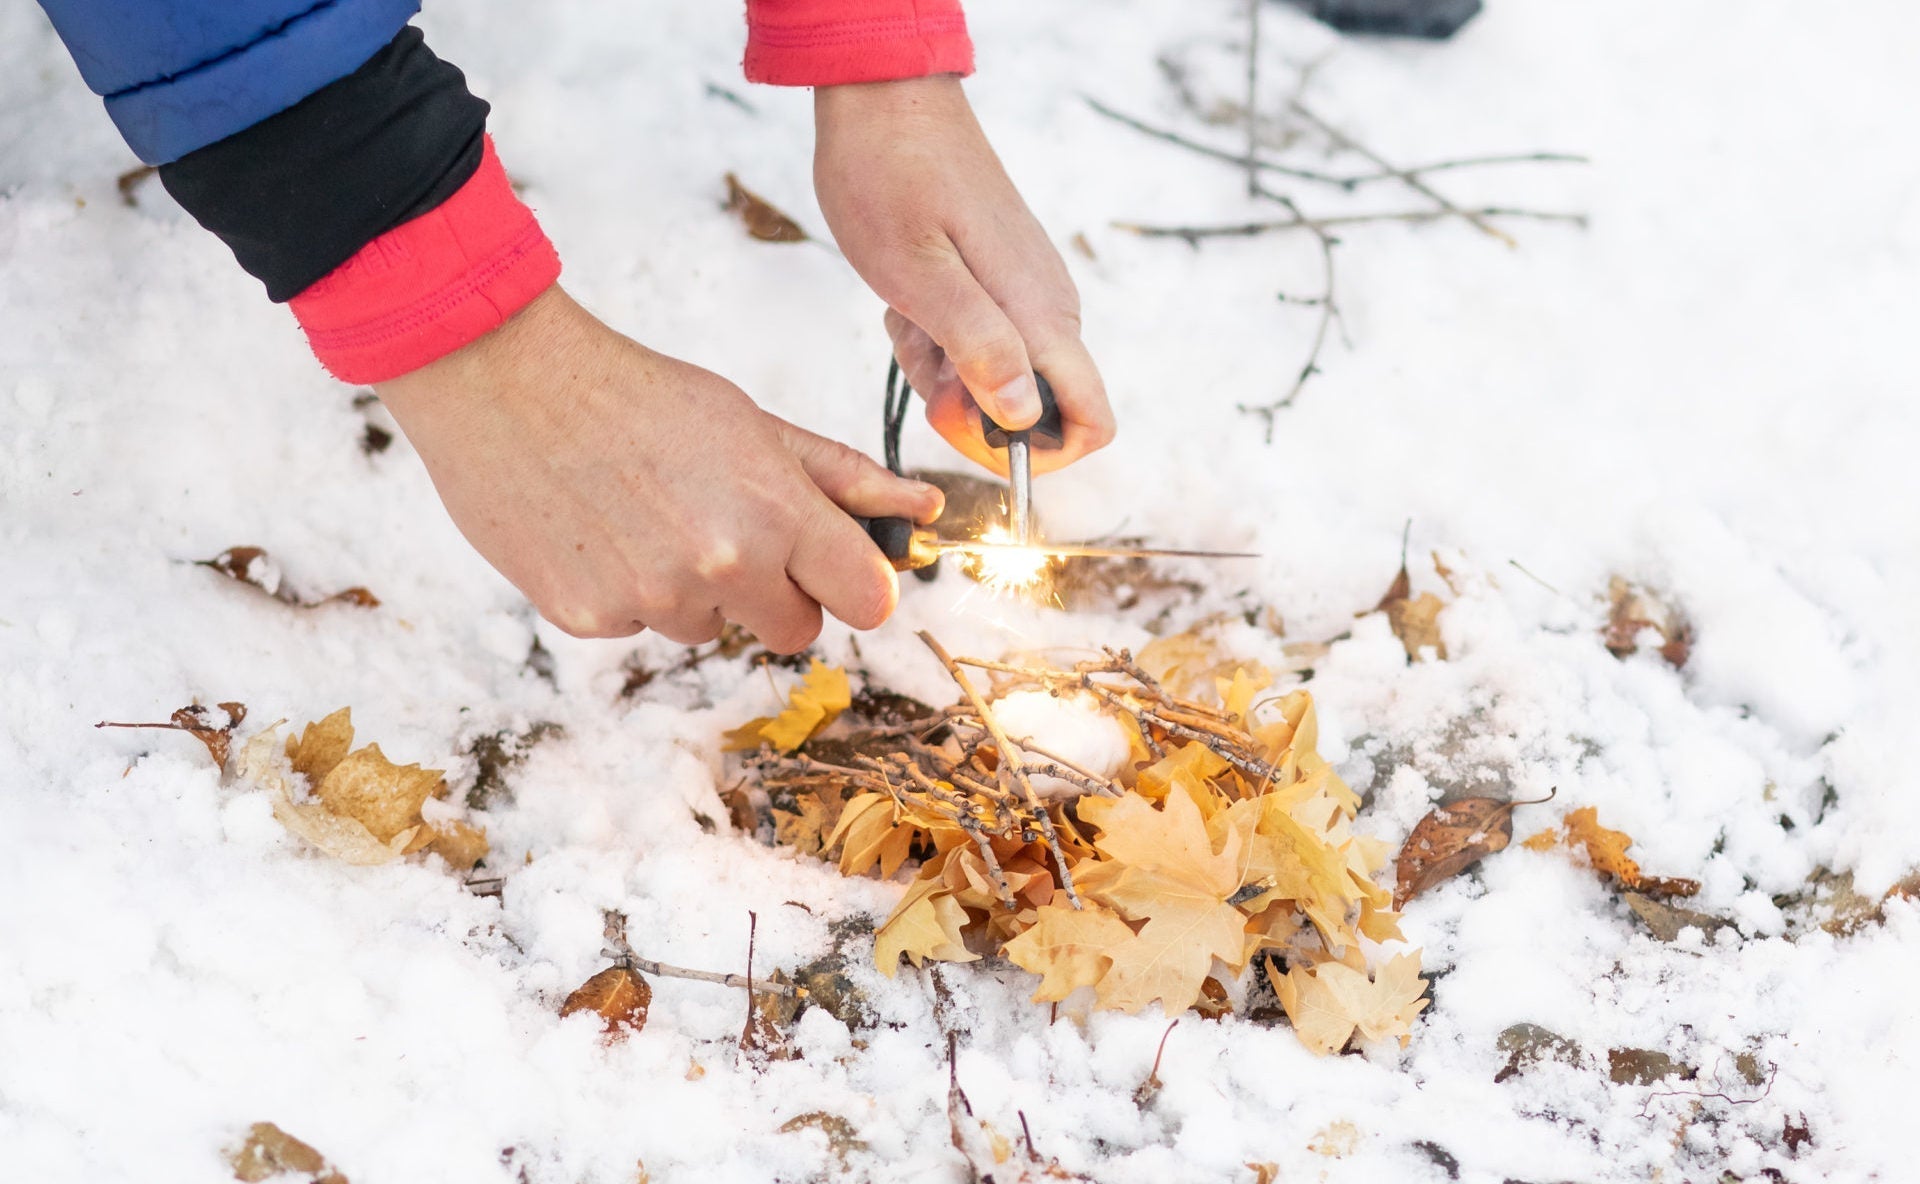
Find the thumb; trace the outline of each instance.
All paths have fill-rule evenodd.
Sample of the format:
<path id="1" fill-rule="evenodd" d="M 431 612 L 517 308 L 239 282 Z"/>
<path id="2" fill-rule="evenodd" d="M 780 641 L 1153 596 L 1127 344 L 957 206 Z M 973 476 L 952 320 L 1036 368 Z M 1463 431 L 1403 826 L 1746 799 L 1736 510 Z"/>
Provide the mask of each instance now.
<path id="1" fill-rule="evenodd" d="M 923 523 L 931 522 L 943 509 L 944 495 L 937 486 L 895 475 L 860 451 L 782 421 L 777 421 L 782 442 L 799 462 L 809 479 L 833 502 L 849 514 L 861 517 L 907 517 Z"/>
<path id="2" fill-rule="evenodd" d="M 889 301 L 901 314 L 924 330 L 944 352 L 975 402 L 1000 425 L 1011 429 L 1029 428 L 1041 415 L 1041 404 L 1023 339 L 1005 312 L 974 276 L 952 246 L 925 259 L 897 286 L 902 299 Z"/>

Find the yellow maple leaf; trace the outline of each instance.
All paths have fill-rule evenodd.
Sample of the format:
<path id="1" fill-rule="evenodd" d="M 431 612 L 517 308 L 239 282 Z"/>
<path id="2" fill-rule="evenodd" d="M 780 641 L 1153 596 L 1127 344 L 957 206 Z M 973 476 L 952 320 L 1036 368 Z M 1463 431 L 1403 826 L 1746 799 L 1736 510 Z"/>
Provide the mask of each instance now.
<path id="1" fill-rule="evenodd" d="M 1169 794 L 1163 810 L 1131 791 L 1117 798 L 1087 798 L 1080 803 L 1080 816 L 1102 830 L 1095 843 L 1105 859 L 1075 868 L 1081 893 L 1110 907 L 1129 921 L 1144 922 L 1139 932 L 1115 951 L 1111 967 L 1095 986 L 1102 1005 L 1134 1013 L 1158 998 L 1170 1014 L 1193 1006 L 1216 958 L 1236 968 L 1245 959 L 1244 916 L 1226 900 L 1239 888 L 1239 834 L 1228 832 L 1222 849 L 1216 852 L 1199 807 L 1184 793 Z"/>
<path id="2" fill-rule="evenodd" d="M 1356 1033 L 1364 1040 L 1398 1038 L 1404 1047 L 1410 1037 L 1412 1022 L 1427 1005 L 1424 980 L 1419 977 L 1420 960 L 1417 951 L 1400 954 L 1369 974 L 1339 961 L 1326 961 L 1315 967 L 1294 966 L 1283 975 L 1276 972 L 1276 963 L 1268 962 L 1268 976 L 1299 1037 L 1310 1050 L 1323 1055 L 1340 1051 Z"/>
<path id="3" fill-rule="evenodd" d="M 1094 986 L 1107 972 L 1118 951 L 1135 937 L 1133 930 L 1115 913 L 1094 903 L 1080 909 L 1052 904 L 1039 908 L 1033 925 L 1004 945 L 1003 954 L 1016 965 L 1043 977 L 1032 998 L 1036 1002 L 1060 1001 L 1082 986 Z"/>
<path id="4" fill-rule="evenodd" d="M 1236 667 L 1231 679 L 1215 678 L 1215 685 L 1225 713 L 1244 727 L 1250 726 L 1253 705 L 1259 694 L 1272 684 L 1273 675 L 1262 667 Z"/>
<path id="5" fill-rule="evenodd" d="M 1348 857 L 1323 834 L 1303 825 L 1288 807 L 1285 796 L 1272 794 L 1239 802 L 1211 824 L 1216 833 L 1236 832 L 1240 837 L 1239 887 L 1259 887 L 1264 891 L 1243 903 L 1253 913 L 1278 900 L 1289 901 L 1306 914 L 1330 947 L 1351 944 L 1355 937 L 1346 920 L 1350 906 L 1362 893 L 1348 873 Z"/>
<path id="6" fill-rule="evenodd" d="M 927 959 L 955 962 L 976 961 L 980 956 L 966 949 L 961 931 L 967 920 L 966 910 L 945 890 L 944 884 L 937 879 L 920 879 L 912 885 L 893 913 L 875 934 L 875 956 L 878 969 L 889 978 L 896 976 L 900 957 L 905 954 L 917 968 Z"/>
<path id="7" fill-rule="evenodd" d="M 915 830 L 900 817 L 894 800 L 886 794 L 864 793 L 847 802 L 842 810 L 838 824 L 821 849 L 830 851 L 835 844 L 844 841 L 839 866 L 843 875 L 859 875 L 878 864 L 882 879 L 891 878 L 908 856 Z"/>
<path id="8" fill-rule="evenodd" d="M 1231 768 L 1226 760 L 1201 743 L 1187 743 L 1169 749 L 1166 756 L 1138 772 L 1133 789 L 1142 796 L 1154 800 L 1162 799 L 1176 787 L 1184 789 L 1201 807 L 1204 814 L 1209 806 L 1201 803 L 1213 793 L 1207 787 L 1209 782 Z"/>
<path id="9" fill-rule="evenodd" d="M 833 721 L 851 702 L 850 683 L 843 669 L 828 665 L 816 658 L 800 684 L 789 693 L 789 705 L 776 716 L 756 719 L 725 734 L 723 745 L 728 752 L 750 750 L 766 742 L 782 752 L 791 752 Z"/>

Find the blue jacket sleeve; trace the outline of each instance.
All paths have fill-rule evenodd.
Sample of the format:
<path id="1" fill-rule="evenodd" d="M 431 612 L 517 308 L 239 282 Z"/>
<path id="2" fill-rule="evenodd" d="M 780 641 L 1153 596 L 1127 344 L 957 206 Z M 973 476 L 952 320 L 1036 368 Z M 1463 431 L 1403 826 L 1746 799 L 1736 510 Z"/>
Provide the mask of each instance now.
<path id="1" fill-rule="evenodd" d="M 290 107 L 325 86 L 353 72 L 396 36 L 419 8 L 418 0 L 39 0 L 93 91 L 100 95 L 124 139 L 145 163 L 161 165 L 228 137 Z"/>

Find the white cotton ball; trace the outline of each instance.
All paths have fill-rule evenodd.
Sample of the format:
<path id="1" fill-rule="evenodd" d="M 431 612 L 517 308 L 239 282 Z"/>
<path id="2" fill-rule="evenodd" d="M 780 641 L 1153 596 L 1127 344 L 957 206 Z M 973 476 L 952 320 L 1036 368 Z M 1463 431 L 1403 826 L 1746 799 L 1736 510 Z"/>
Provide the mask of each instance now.
<path id="1" fill-rule="evenodd" d="M 1125 724 L 1104 711 L 1098 701 L 1087 695 L 1056 695 L 1043 691 L 1018 691 L 993 702 L 992 707 L 996 719 L 1012 741 L 1029 742 L 1087 772 L 1108 778 L 1119 771 L 1131 753 Z M 1031 778 L 1035 791 L 1044 797 L 1067 796 L 1080 791 L 1070 783 L 1052 776 L 1038 775 Z"/>

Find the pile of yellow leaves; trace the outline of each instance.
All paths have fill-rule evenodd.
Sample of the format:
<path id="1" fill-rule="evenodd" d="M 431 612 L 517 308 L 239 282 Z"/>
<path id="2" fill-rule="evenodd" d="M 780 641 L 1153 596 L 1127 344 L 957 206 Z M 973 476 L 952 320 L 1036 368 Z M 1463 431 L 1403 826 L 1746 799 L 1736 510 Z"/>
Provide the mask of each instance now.
<path id="1" fill-rule="evenodd" d="M 1316 751 L 1317 728 L 1311 696 L 1303 690 L 1261 699 L 1270 681 L 1264 673 L 1237 669 L 1202 692 L 1206 705 L 1181 700 L 1180 716 L 1206 726 L 1155 727 L 1149 685 L 1103 684 L 1133 740 L 1133 761 L 1105 790 L 1046 803 L 1065 868 L 1037 827 L 998 838 L 961 827 L 937 797 L 959 792 L 944 781 L 933 799 L 869 790 L 847 797 L 821 854 L 837 853 L 842 873 L 891 876 L 917 854 L 922 858 L 905 894 L 875 936 L 878 968 L 893 976 L 901 959 L 964 962 L 995 953 L 1040 976 L 1035 1001 L 1059 1001 L 1087 987 L 1095 1006 L 1135 1012 L 1157 1001 L 1171 1014 L 1228 997 L 1222 987 L 1261 956 L 1272 987 L 1304 1043 L 1321 1054 L 1340 1051 L 1352 1037 L 1408 1039 L 1412 1020 L 1426 1004 L 1417 950 L 1369 967 L 1360 944 L 1400 939 L 1390 890 L 1374 880 L 1389 859 L 1389 847 L 1350 829 L 1360 800 Z"/>
<path id="2" fill-rule="evenodd" d="M 489 850 L 484 831 L 456 818 L 428 823 L 421 814 L 425 801 L 446 791 L 442 771 L 392 763 L 374 743 L 354 750 L 350 710 L 344 707 L 285 740 L 283 763 L 278 725 L 254 735 L 240 751 L 239 776 L 269 791 L 276 820 L 326 853 L 351 864 L 368 865 L 388 862 L 422 850 L 438 853 L 456 870 L 469 871 Z M 301 800 L 287 772 L 302 774 L 311 793 Z"/>

